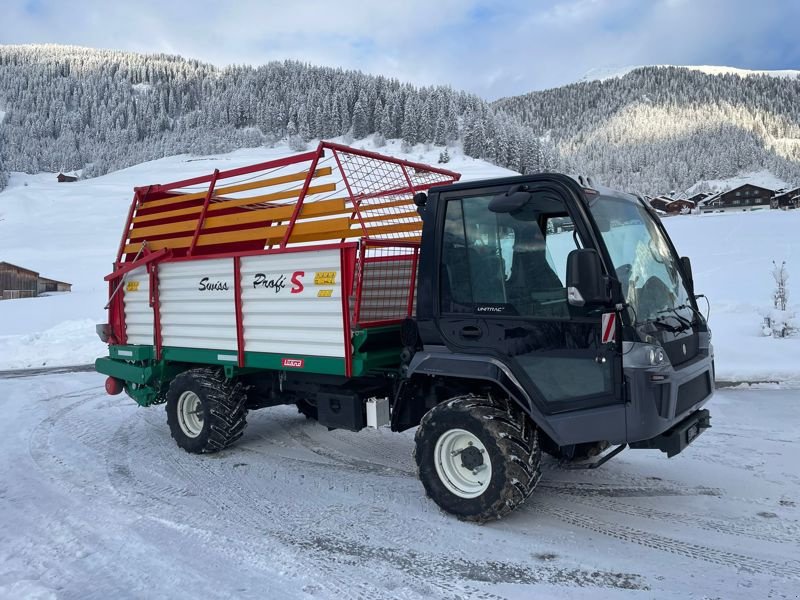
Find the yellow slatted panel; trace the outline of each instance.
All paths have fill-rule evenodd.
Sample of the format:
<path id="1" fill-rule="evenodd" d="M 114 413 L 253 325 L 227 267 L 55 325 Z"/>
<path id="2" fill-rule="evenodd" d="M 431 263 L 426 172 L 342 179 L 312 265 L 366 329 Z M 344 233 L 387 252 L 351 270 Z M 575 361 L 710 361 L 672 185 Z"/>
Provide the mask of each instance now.
<path id="1" fill-rule="evenodd" d="M 360 208 L 361 211 L 370 211 L 401 206 L 407 205 L 410 207 L 415 206 L 411 198 L 400 200 L 382 203 L 381 204 L 363 203 Z"/>
<path id="2" fill-rule="evenodd" d="M 286 233 L 288 225 L 281 225 L 267 228 L 255 228 L 229 232 L 201 234 L 198 238 L 197 245 L 202 246 L 261 240 L 273 243 L 279 242 Z M 313 239 L 332 239 L 330 238 L 320 237 L 332 231 L 339 231 L 350 228 L 350 220 L 346 217 L 339 218 L 300 222 L 296 223 L 294 230 L 298 235 L 306 235 Z M 148 248 L 154 251 L 164 248 L 180 249 L 190 247 L 193 235 L 148 242 Z M 124 252 L 128 254 L 138 251 L 140 243 L 132 243 L 125 246 Z"/>
<path id="3" fill-rule="evenodd" d="M 271 222 L 291 219 L 295 204 L 285 206 L 249 211 L 245 213 L 206 218 L 203 226 L 203 230 L 219 227 Z M 136 227 L 131 235 L 131 239 L 145 239 L 149 236 L 156 236 L 194 231 L 197 224 L 197 219 L 147 227 Z M 346 200 L 341 198 L 308 203 L 303 205 L 299 218 L 307 218 L 329 216 L 351 212 L 345 207 Z"/>
<path id="4" fill-rule="evenodd" d="M 295 243 L 322 241 L 336 239 L 346 239 L 363 237 L 363 231 L 360 226 L 356 227 L 359 224 L 354 220 L 350 227 L 324 232 L 310 234 L 299 231 L 299 226 L 294 229 L 288 242 Z M 373 237 L 388 234 L 393 234 L 407 232 L 420 232 L 423 224 L 419 223 L 403 223 L 399 224 L 368 228 L 369 235 Z M 413 236 L 408 238 L 403 237 L 401 241 L 419 241 L 420 236 Z"/>
<path id="5" fill-rule="evenodd" d="M 374 227 L 367 227 L 367 232 L 370 237 L 374 237 L 387 234 L 417 231 L 421 231 L 422 227 L 422 222 L 421 222 L 391 224 Z"/>
<path id="6" fill-rule="evenodd" d="M 418 212 L 415 210 L 394 214 L 389 214 L 379 215 L 368 217 L 364 217 L 362 220 L 366 223 L 385 221 L 404 218 L 420 218 Z"/>
<path id="7" fill-rule="evenodd" d="M 299 181 L 304 181 L 308 175 L 308 171 L 288 175 L 236 185 L 218 188 L 215 189 L 214 195 L 223 195 L 265 187 Z M 185 202 L 190 200 L 205 199 L 208 190 L 205 191 L 146 202 L 142 204 L 141 208 L 146 209 L 152 208 Z M 332 167 L 326 167 L 315 170 L 313 177 L 329 176 L 332 172 Z"/>
<path id="8" fill-rule="evenodd" d="M 208 207 L 207 213 L 211 213 L 229 208 L 238 207 L 273 201 L 299 198 L 300 190 L 289 190 L 250 198 L 211 203 Z M 133 220 L 134 224 L 169 218 L 191 215 L 199 215 L 202 211 L 202 206 L 180 209 L 148 215 L 136 216 Z M 308 189 L 306 201 L 308 201 L 308 196 L 321 193 L 336 191 L 336 183 L 330 183 L 317 186 L 313 186 Z"/>

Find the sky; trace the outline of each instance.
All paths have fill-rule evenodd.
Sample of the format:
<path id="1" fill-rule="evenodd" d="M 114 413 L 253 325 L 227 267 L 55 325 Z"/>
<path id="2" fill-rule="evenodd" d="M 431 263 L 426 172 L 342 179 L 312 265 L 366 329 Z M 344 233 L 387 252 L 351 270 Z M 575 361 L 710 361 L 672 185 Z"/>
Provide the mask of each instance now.
<path id="1" fill-rule="evenodd" d="M 177 54 L 218 65 L 241 64 L 258 65 L 274 60 L 290 59 L 384 75 L 419 85 L 448 85 L 491 99 L 572 83 L 592 71 L 647 64 L 716 65 L 758 69 L 800 69 L 800 0 L 502 0 L 139 0 L 135 2 L 100 0 L 0 0 L 0 44 L 53 43 L 135 51 Z"/>

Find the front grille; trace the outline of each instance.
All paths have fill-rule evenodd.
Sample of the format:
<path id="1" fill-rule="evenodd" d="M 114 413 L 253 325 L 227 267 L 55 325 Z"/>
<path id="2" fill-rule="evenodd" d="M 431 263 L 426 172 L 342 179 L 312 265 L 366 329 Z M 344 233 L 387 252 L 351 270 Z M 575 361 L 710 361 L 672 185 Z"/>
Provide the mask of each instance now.
<path id="1" fill-rule="evenodd" d="M 675 366 L 679 365 L 692 359 L 697 355 L 699 348 L 699 337 L 697 333 L 686 336 L 670 342 L 666 342 L 662 344 L 671 364 Z"/>
<path id="2" fill-rule="evenodd" d="M 684 412 L 707 397 L 711 392 L 710 380 L 709 379 L 709 372 L 705 372 L 697 377 L 679 386 L 676 410 L 676 416 Z"/>

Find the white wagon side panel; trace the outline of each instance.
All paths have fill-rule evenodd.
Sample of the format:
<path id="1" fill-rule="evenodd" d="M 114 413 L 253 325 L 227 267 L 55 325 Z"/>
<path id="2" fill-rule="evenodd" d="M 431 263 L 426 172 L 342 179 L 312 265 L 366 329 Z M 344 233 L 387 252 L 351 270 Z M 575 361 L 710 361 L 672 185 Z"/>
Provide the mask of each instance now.
<path id="1" fill-rule="evenodd" d="M 159 266 L 159 297 L 162 346 L 170 347 L 226 350 L 236 352 L 237 348 L 236 318 L 234 292 L 233 258 L 225 258 L 164 263 Z"/>
<path id="2" fill-rule="evenodd" d="M 242 307 L 245 351 L 251 352 L 330 357 L 345 357 L 341 285 L 341 261 L 339 249 L 243 257 L 241 263 Z"/>
<path id="3" fill-rule="evenodd" d="M 128 344 L 154 345 L 154 313 L 149 304 L 149 276 L 146 267 L 142 266 L 131 271 L 125 275 L 125 281 L 122 288 L 124 308 L 125 328 Z"/>

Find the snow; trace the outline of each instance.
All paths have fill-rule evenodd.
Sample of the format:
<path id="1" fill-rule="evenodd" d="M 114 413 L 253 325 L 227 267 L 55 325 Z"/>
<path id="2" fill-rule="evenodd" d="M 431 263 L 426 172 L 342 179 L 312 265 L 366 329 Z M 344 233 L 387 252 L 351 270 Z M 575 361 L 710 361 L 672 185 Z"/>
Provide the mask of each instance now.
<path id="1" fill-rule="evenodd" d="M 701 191 L 725 192 L 738 187 L 742 185 L 749 184 L 772 190 L 778 190 L 786 188 L 793 187 L 788 183 L 766 170 L 762 170 L 753 172 L 741 174 L 735 177 L 720 179 L 705 180 L 694 185 L 686 190 L 686 196 L 689 197 Z"/>
<path id="2" fill-rule="evenodd" d="M 800 259 L 800 211 L 762 210 L 752 212 L 716 213 L 671 217 L 663 220 L 679 254 L 691 257 L 696 293 L 707 294 L 711 305 L 710 325 L 713 335 L 716 375 L 719 380 L 734 381 L 775 381 L 794 386 L 800 385 L 800 337 L 777 339 L 763 337 L 763 318 L 772 307 L 772 295 L 775 285 L 772 275 L 772 261 L 786 261 L 788 273 L 789 308 L 800 310 Z M 699 305 L 702 313 L 705 305 L 701 298 Z"/>
<path id="3" fill-rule="evenodd" d="M 53 174 L 12 174 L 9 187 L 0 194 L 0 260 L 37 270 L 45 276 L 73 283 L 73 292 L 44 297 L 0 302 L 0 370 L 86 364 L 107 353 L 93 326 L 106 320 L 107 287 L 102 277 L 109 272 L 135 185 L 178 180 L 211 172 L 214 168 L 229 169 L 293 153 L 285 146 L 277 146 L 203 157 L 182 155 L 145 163 L 98 178 L 58 184 Z M 763 336 L 763 317 L 771 306 L 773 284 L 770 273 L 773 261 L 787 261 L 790 306 L 800 302 L 800 211 L 766 211 L 672 217 L 664 221 L 680 254 L 692 258 L 697 293 L 705 293 L 711 301 L 711 318 L 718 379 L 728 381 L 777 381 L 787 385 L 800 385 L 800 337 L 774 339 Z M 450 148 L 451 161 L 444 167 L 463 173 L 463 180 L 503 176 L 513 173 L 480 160 L 464 157 L 459 148 Z M 399 141 L 393 140 L 376 149 L 369 140 L 355 146 L 434 165 L 442 148 L 418 146 L 409 154 L 402 153 Z M 743 181 L 776 188 L 781 182 L 767 172 L 745 174 L 733 180 L 707 182 L 713 186 L 731 186 Z"/>
<path id="4" fill-rule="evenodd" d="M 620 78 L 637 69 L 648 67 L 668 67 L 681 68 L 701 72 L 710 75 L 724 75 L 729 74 L 744 77 L 762 75 L 779 78 L 797 78 L 800 74 L 800 70 L 752 70 L 733 67 L 704 65 L 637 65 L 633 66 L 592 68 L 578 81 L 604 81 L 610 79 Z"/>
<path id="5" fill-rule="evenodd" d="M 213 456 L 193 456 L 178 449 L 170 437 L 163 408 L 138 409 L 127 397 L 105 395 L 102 376 L 91 372 L 0 380 L 4 410 L 0 436 L 0 598 L 191 598 L 374 599 L 483 598 L 521 600 L 531 598 L 587 599 L 794 598 L 800 583 L 799 517 L 800 475 L 797 464 L 797 397 L 786 390 L 722 390 L 712 401 L 713 426 L 673 460 L 656 451 L 628 450 L 596 471 L 570 471 L 545 458 L 543 479 L 528 502 L 504 520 L 482 526 L 464 523 L 440 512 L 425 496 L 412 462 L 413 432 L 397 434 L 384 430 L 330 431 L 283 406 L 249 413 L 246 433 L 235 448 Z"/>

